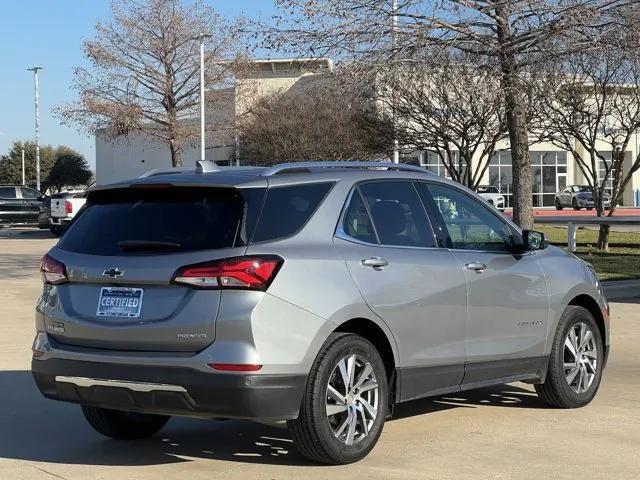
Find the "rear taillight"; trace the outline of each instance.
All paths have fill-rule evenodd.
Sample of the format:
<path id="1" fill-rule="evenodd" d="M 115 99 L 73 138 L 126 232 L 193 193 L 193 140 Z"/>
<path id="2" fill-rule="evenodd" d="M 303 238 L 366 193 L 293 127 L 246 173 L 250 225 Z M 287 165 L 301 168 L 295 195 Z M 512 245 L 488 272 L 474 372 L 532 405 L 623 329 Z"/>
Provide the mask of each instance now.
<path id="1" fill-rule="evenodd" d="M 67 200 L 65 200 L 65 211 L 68 215 L 69 214 L 73 213 L 73 206 L 71 202 Z"/>
<path id="2" fill-rule="evenodd" d="M 246 256 L 196 264 L 182 267 L 174 274 L 173 283 L 183 284 L 198 288 L 209 289 L 233 289 L 266 290 L 274 279 L 283 262 L 282 258 L 275 256 Z"/>
<path id="3" fill-rule="evenodd" d="M 46 254 L 42 259 L 40 267 L 43 282 L 49 284 L 57 285 L 68 281 L 68 279 L 65 265 L 61 262 Z"/>

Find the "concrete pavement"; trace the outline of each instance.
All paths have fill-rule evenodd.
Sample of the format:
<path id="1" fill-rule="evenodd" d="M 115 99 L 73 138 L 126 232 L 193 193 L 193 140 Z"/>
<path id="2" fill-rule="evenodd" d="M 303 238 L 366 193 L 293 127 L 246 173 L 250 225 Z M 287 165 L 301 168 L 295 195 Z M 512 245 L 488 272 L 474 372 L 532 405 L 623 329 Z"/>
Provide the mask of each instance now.
<path id="1" fill-rule="evenodd" d="M 368 458 L 352 466 L 324 467 L 309 464 L 295 451 L 288 431 L 241 421 L 216 422 L 190 419 L 174 419 L 153 439 L 132 443 L 120 443 L 101 437 L 89 428 L 77 406 L 42 399 L 29 373 L 31 343 L 33 336 L 33 307 L 41 287 L 37 268 L 41 255 L 56 241 L 45 233 L 32 231 L 25 234 L 0 234 L 0 454 L 0 480 L 55 479 L 116 479 L 120 480 L 183 479 L 383 479 L 601 479 L 628 480 L 640 478 L 640 351 L 640 299 L 612 304 L 612 352 L 601 390 L 593 403 L 582 409 L 565 411 L 546 408 L 528 385 L 518 383 L 409 403 L 398 408 L 396 418 L 387 424 L 378 445 Z"/>

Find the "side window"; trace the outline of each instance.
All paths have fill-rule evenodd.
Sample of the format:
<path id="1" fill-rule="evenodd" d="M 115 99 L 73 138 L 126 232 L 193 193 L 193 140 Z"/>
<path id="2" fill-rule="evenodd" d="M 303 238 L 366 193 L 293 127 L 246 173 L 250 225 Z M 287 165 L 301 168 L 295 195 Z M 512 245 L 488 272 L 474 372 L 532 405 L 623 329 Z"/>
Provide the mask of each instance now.
<path id="1" fill-rule="evenodd" d="M 29 188 L 23 187 L 21 187 L 21 192 L 23 200 L 24 199 L 36 199 L 41 196 L 40 193 L 35 190 Z"/>
<path id="2" fill-rule="evenodd" d="M 342 229 L 348 236 L 361 241 L 374 244 L 378 243 L 377 237 L 367 210 L 359 190 L 356 189 L 353 193 L 349 204 L 345 212 L 342 225 Z"/>
<path id="3" fill-rule="evenodd" d="M 251 242 L 260 242 L 278 239 L 292 235 L 302 228 L 315 211 L 334 183 L 319 183 L 269 188 L 267 192 L 267 196 Z"/>
<path id="4" fill-rule="evenodd" d="M 509 226 L 480 202 L 470 197 L 457 189 L 443 185 L 434 184 L 424 185 L 429 192 L 436 210 L 440 215 L 450 237 L 450 247 L 456 249 L 500 251 L 509 251 L 513 242 L 512 231 Z"/>
<path id="5" fill-rule="evenodd" d="M 433 235 L 424 207 L 412 183 L 404 181 L 396 182 L 379 182 L 362 184 L 359 188 L 368 208 L 380 244 L 392 246 L 431 247 L 435 246 Z"/>
<path id="6" fill-rule="evenodd" d="M 5 186 L 7 187 L 0 186 L 0 198 L 9 199 L 17 199 L 15 187 L 11 186 Z"/>

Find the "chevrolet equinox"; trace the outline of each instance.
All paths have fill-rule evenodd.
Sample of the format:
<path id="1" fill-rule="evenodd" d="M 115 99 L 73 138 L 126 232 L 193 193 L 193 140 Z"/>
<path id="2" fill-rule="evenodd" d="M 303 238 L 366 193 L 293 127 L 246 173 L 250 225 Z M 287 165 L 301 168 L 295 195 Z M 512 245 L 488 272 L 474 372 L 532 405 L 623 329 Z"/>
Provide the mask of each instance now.
<path id="1" fill-rule="evenodd" d="M 591 402 L 599 387 L 609 345 L 609 307 L 591 265 L 548 243 L 541 232 L 522 230 L 465 187 L 409 165 L 357 162 L 324 162 L 221 169 L 209 162 L 199 162 L 195 170 L 152 171 L 137 179 L 91 188 L 85 205 L 62 238 L 41 260 L 43 291 L 37 305 L 32 370 L 37 385 L 45 397 L 79 404 L 88 423 L 99 433 L 117 439 L 140 439 L 157 433 L 173 414 L 206 418 L 236 418 L 287 423 L 299 452 L 315 462 L 334 464 L 352 463 L 366 456 L 375 445 L 395 403 L 513 381 L 532 383 L 543 402 L 558 408 L 578 408 Z"/>

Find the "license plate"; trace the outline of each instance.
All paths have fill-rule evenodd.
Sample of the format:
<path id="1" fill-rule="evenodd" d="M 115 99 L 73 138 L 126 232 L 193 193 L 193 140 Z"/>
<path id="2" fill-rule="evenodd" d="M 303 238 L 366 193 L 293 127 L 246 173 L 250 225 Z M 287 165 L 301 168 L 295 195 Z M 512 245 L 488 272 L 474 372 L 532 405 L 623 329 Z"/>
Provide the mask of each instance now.
<path id="1" fill-rule="evenodd" d="M 139 288 L 117 287 L 101 287 L 97 311 L 97 316 L 102 317 L 113 317 L 136 318 L 140 317 L 143 295 L 143 289 Z"/>

